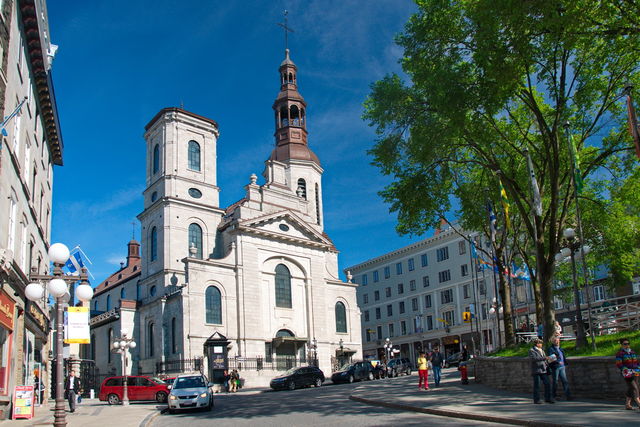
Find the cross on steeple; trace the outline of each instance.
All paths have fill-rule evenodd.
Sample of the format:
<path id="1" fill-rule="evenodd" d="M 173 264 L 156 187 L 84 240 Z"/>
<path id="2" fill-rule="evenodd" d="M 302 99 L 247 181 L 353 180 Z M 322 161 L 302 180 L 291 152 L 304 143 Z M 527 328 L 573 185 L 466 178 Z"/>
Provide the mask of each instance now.
<path id="1" fill-rule="evenodd" d="M 135 240 L 135 222 L 131 222 L 132 226 L 132 240 Z"/>
<path id="2" fill-rule="evenodd" d="M 278 23 L 276 24 L 284 29 L 285 41 L 285 48 L 287 51 L 288 47 L 288 32 L 294 32 L 293 28 L 288 27 L 288 20 L 287 15 L 288 17 L 288 11 L 284 9 L 284 23 Z"/>

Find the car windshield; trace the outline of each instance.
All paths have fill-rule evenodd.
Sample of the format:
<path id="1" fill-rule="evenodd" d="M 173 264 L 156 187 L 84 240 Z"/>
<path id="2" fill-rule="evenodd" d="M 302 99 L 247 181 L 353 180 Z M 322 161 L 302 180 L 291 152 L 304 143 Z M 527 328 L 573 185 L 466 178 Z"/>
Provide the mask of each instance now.
<path id="1" fill-rule="evenodd" d="M 154 377 L 151 379 L 158 384 L 166 384 L 164 383 L 166 382 L 161 379 Z"/>
<path id="2" fill-rule="evenodd" d="M 177 379 L 173 388 L 176 389 L 194 388 L 205 387 L 205 383 L 202 377 L 196 376 L 198 377 L 185 377 Z"/>
<path id="3" fill-rule="evenodd" d="M 295 373 L 299 368 L 295 367 L 293 368 L 292 368 L 286 371 L 284 375 L 291 375 Z"/>
<path id="4" fill-rule="evenodd" d="M 354 366 L 353 364 L 346 364 L 342 366 L 339 370 L 340 371 L 346 371 L 350 369 L 350 368 Z"/>

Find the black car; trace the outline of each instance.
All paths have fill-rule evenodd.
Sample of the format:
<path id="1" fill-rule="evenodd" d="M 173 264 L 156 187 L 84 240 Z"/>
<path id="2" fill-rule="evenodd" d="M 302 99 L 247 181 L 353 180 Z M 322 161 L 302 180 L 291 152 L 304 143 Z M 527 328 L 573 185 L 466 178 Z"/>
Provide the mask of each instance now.
<path id="1" fill-rule="evenodd" d="M 358 380 L 373 380 L 375 376 L 374 373 L 374 368 L 370 361 L 362 361 L 345 365 L 338 371 L 333 373 L 331 379 L 333 383 L 347 382 L 352 383 Z"/>
<path id="2" fill-rule="evenodd" d="M 445 359 L 445 368 L 451 367 L 454 366 L 459 366 L 459 364 L 462 360 L 462 352 L 457 352 L 452 354 Z"/>
<path id="3" fill-rule="evenodd" d="M 305 387 L 313 385 L 317 387 L 321 386 L 325 379 L 324 373 L 319 368 L 311 366 L 306 367 L 300 367 L 292 368 L 285 372 L 283 375 L 273 378 L 270 383 L 270 387 L 275 390 L 284 389 L 294 390 L 296 388 L 301 387 Z"/>
<path id="4" fill-rule="evenodd" d="M 390 377 L 396 377 L 402 374 L 411 375 L 412 369 L 411 363 L 408 358 L 395 358 L 390 361 L 387 365 L 387 375 Z"/>
<path id="5" fill-rule="evenodd" d="M 381 361 L 377 361 L 377 362 L 373 368 L 373 374 L 375 379 L 378 379 L 385 378 L 387 372 L 386 367 Z M 372 364 L 373 366 L 373 362 L 372 360 Z"/>

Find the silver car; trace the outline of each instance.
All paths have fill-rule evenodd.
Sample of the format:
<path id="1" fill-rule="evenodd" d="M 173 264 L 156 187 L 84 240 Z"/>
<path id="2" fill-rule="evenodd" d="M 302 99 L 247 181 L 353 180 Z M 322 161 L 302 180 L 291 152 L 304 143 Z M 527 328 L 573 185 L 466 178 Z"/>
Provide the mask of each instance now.
<path id="1" fill-rule="evenodd" d="M 212 388 L 213 384 L 208 382 L 205 376 L 201 374 L 191 374 L 189 375 L 180 375 L 176 378 L 171 386 L 171 390 L 168 399 L 169 413 L 175 413 L 176 410 L 189 409 L 197 409 L 210 410 L 214 407 Z"/>

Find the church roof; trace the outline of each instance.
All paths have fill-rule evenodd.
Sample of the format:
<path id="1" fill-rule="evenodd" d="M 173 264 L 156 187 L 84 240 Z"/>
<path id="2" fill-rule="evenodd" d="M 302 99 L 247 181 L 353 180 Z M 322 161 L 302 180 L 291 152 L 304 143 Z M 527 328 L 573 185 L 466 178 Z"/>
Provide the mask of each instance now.
<path id="1" fill-rule="evenodd" d="M 145 127 L 145 131 L 148 131 L 153 125 L 156 121 L 166 113 L 171 112 L 178 112 L 192 117 L 209 123 L 218 129 L 218 125 L 216 121 L 212 119 L 196 114 L 178 107 L 166 107 L 159 111 L 151 120 Z"/>
<path id="2" fill-rule="evenodd" d="M 140 256 L 132 256 L 130 251 L 127 260 L 127 264 L 111 275 L 97 286 L 94 290 L 94 295 L 98 295 L 106 291 L 114 288 L 124 283 L 141 274 L 141 260 Z M 135 245 L 139 246 L 139 242 L 132 240 L 127 244 L 130 249 L 130 245 Z"/>

